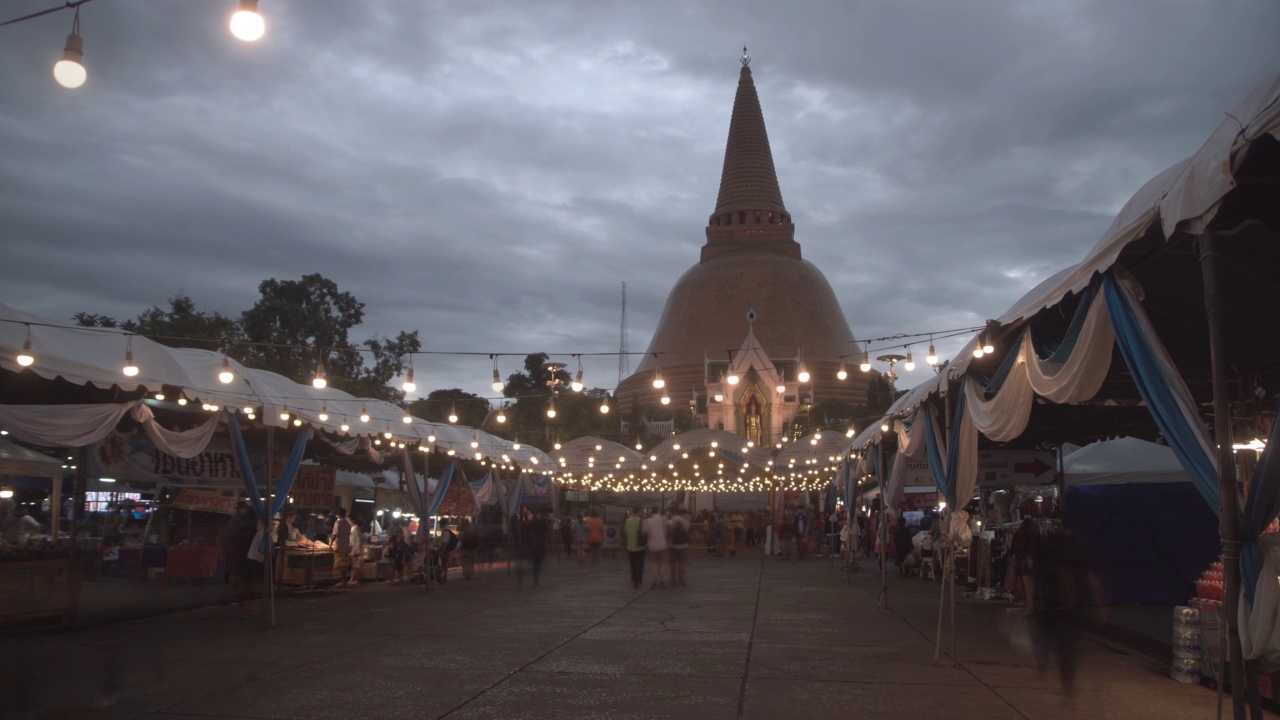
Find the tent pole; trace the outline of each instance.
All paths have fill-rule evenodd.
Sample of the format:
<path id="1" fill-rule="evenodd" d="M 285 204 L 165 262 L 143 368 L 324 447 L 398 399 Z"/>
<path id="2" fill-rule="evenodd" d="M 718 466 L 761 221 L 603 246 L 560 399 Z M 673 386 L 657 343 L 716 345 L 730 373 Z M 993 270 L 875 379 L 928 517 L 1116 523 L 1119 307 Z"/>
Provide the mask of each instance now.
<path id="1" fill-rule="evenodd" d="M 58 542 L 59 532 L 61 524 L 62 502 L 61 496 L 62 482 L 62 477 L 60 476 L 51 478 L 50 521 L 50 534 L 55 544 Z"/>
<path id="2" fill-rule="evenodd" d="M 887 561 L 887 545 L 889 537 L 887 531 L 887 492 L 884 475 L 887 460 L 885 456 L 883 442 L 875 449 L 880 456 L 879 472 L 877 479 L 880 489 L 880 522 L 877 527 L 877 539 L 880 545 L 880 559 L 882 586 L 878 601 L 879 609 L 888 610 Z"/>
<path id="3" fill-rule="evenodd" d="M 265 523 L 264 536 L 266 543 L 263 566 L 264 578 L 262 604 L 264 627 L 274 627 L 274 596 L 272 563 L 275 550 L 273 546 L 272 517 L 271 508 L 272 500 L 270 491 L 273 484 L 274 427 L 268 426 L 267 431 L 266 454 L 264 462 L 266 473 L 265 481 L 263 489 L 266 493 L 266 507 L 268 516 Z"/>
<path id="4" fill-rule="evenodd" d="M 1238 493 L 1233 454 L 1230 409 L 1230 392 L 1227 375 L 1229 367 L 1226 354 L 1223 321 L 1225 304 L 1219 290 L 1218 256 L 1212 232 L 1206 230 L 1199 238 L 1201 264 L 1210 349 L 1214 414 L 1214 439 L 1217 445 L 1220 501 L 1220 530 L 1223 546 L 1224 584 L 1224 617 L 1229 643 L 1230 677 L 1234 720 L 1245 720 L 1244 663 L 1237 622 L 1240 588 L 1239 556 L 1240 552 Z"/>

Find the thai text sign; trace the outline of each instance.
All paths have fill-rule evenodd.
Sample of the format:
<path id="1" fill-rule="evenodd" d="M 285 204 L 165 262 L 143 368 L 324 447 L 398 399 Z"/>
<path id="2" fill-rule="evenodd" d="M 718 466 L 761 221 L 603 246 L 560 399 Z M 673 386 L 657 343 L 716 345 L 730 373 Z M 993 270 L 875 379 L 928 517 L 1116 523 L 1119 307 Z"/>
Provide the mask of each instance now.
<path id="1" fill-rule="evenodd" d="M 202 453 L 192 458 L 178 458 L 157 448 L 143 432 L 134 434 L 114 432 L 93 446 L 88 456 L 87 468 L 91 477 L 110 477 L 125 482 L 150 482 L 165 485 L 198 485 L 242 488 L 245 484 L 239 463 L 226 437 L 215 437 Z M 261 479 L 264 453 L 260 447 L 251 447 L 249 451 L 253 466 Z M 277 450 L 276 468 L 283 462 Z"/>
<path id="2" fill-rule="evenodd" d="M 182 488 L 174 497 L 171 503 L 173 507 L 199 511 L 227 514 L 235 514 L 240 491 L 232 489 L 210 489 Z"/>
<path id="3" fill-rule="evenodd" d="M 329 510 L 334 507 L 336 476 L 336 468 L 314 465 L 300 466 L 291 491 L 292 505 L 298 509 Z"/>

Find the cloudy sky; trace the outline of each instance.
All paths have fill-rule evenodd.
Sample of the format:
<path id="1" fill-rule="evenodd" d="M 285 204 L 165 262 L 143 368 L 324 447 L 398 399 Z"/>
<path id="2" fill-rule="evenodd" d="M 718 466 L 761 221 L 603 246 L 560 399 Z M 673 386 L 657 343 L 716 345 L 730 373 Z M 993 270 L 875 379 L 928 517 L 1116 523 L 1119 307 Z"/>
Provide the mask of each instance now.
<path id="1" fill-rule="evenodd" d="M 1229 110 L 1280 64 L 1280 7 L 1273 0 L 1086 2 L 694 2 L 556 2 L 261 0 L 268 34 L 254 45 L 234 40 L 226 28 L 236 0 L 94 0 L 81 10 L 89 82 L 74 92 L 55 85 L 51 72 L 73 18 L 67 11 L 0 30 L 0 302 L 60 320 L 83 310 L 127 318 L 181 290 L 205 308 L 234 314 L 254 303 L 259 281 L 320 272 L 366 303 L 366 321 L 354 338 L 418 329 L 430 351 L 504 352 L 504 375 L 528 352 L 579 353 L 617 350 L 620 283 L 627 282 L 631 349 L 645 349 L 670 288 L 697 257 L 715 201 L 742 45 L 748 45 L 784 198 L 806 256 L 825 272 L 858 339 L 969 326 L 999 314 L 1037 281 L 1084 256 L 1131 194 L 1157 172 L 1193 153 Z M 460 387 L 487 394 L 488 359 L 435 357 L 416 361 L 419 387 Z M 584 362 L 590 386 L 615 386 L 618 361 L 610 356 Z M 54 5 L 52 0 L 8 0 L 2 13 L 12 17 Z"/>

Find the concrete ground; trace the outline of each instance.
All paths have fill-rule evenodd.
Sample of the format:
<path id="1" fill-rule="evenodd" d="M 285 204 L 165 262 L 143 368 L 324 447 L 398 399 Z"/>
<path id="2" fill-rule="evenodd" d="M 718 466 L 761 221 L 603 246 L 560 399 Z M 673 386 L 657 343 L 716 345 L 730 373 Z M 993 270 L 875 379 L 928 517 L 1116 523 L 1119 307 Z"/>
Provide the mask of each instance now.
<path id="1" fill-rule="evenodd" d="M 192 612 L 7 642 L 0 656 L 0 717 L 9 717 L 26 694 L 38 718 L 379 718 L 557 718 L 877 718 L 1211 718 L 1216 712 L 1213 691 L 1168 680 L 1168 665 L 1088 636 L 1077 636 L 1080 665 L 1074 694 L 1063 693 L 1054 670 L 1040 674 L 1003 634 L 1012 620 L 1002 605 L 963 600 L 958 609 L 958 665 L 933 662 L 939 583 L 889 576 L 889 610 L 877 609 L 880 580 L 874 571 L 847 575 L 825 560 L 788 561 L 742 553 L 733 558 L 693 557 L 687 587 L 634 591 L 628 582 L 625 558 L 587 565 L 549 559 L 540 587 L 520 588 L 502 565 L 469 582 L 454 576 L 442 591 L 427 593 L 417 585 L 381 585 L 281 598 L 277 603 L 277 627 L 265 630 L 261 618 L 237 619 L 228 611 L 211 618 Z M 114 666 L 119 679 L 116 705 L 100 710 L 88 709 Z"/>

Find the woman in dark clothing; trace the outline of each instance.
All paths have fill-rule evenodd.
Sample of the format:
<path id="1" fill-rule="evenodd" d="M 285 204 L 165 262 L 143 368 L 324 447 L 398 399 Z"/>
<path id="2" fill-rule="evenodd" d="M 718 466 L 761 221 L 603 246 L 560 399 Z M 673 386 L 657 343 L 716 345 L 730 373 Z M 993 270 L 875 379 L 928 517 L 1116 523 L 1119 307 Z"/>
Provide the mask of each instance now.
<path id="1" fill-rule="evenodd" d="M 899 518 L 894 539 L 897 563 L 901 574 L 906 576 L 907 572 L 905 563 L 913 548 L 912 538 L 913 534 L 909 525 L 905 518 Z"/>

